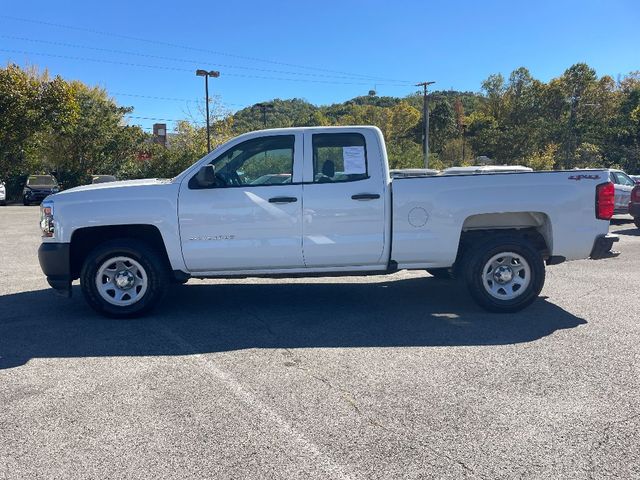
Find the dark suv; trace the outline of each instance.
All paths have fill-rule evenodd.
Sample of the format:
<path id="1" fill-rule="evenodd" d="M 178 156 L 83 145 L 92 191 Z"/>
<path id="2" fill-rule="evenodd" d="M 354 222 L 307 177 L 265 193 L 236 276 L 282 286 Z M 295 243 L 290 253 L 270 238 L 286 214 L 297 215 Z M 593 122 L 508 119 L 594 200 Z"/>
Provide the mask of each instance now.
<path id="1" fill-rule="evenodd" d="M 52 194 L 59 192 L 60 188 L 55 178 L 50 175 L 30 175 L 28 178 L 23 190 L 23 202 L 25 206 L 34 203 L 40 203 L 43 199 Z"/>

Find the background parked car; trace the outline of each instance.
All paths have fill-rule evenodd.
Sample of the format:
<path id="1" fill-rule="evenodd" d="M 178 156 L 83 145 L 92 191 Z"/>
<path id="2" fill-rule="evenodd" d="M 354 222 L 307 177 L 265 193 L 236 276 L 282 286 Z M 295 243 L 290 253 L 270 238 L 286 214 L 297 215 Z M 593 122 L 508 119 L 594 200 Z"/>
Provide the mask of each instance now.
<path id="1" fill-rule="evenodd" d="M 636 184 L 632 178 L 621 170 L 609 169 L 610 181 L 614 183 L 615 191 L 615 199 L 614 214 L 618 215 L 621 214 L 629 214 L 629 205 L 631 198 L 631 192 Z"/>
<path id="2" fill-rule="evenodd" d="M 640 185 L 636 185 L 632 191 L 629 206 L 629 213 L 633 216 L 635 225 L 640 229 Z"/>
<path id="3" fill-rule="evenodd" d="M 110 182 L 117 181 L 116 177 L 112 175 L 93 175 L 92 178 L 92 184 L 106 183 Z"/>
<path id="4" fill-rule="evenodd" d="M 59 185 L 56 179 L 50 175 L 30 175 L 27 180 L 23 190 L 23 204 L 26 206 L 32 203 L 40 203 L 43 199 L 52 194 L 54 194 L 60 191 Z"/>
<path id="5" fill-rule="evenodd" d="M 635 181 L 637 185 L 640 185 L 640 175 L 630 175 L 631 178 Z"/>
<path id="6" fill-rule="evenodd" d="M 6 205 L 6 188 L 4 182 L 0 182 L 0 206 L 2 206 Z"/>

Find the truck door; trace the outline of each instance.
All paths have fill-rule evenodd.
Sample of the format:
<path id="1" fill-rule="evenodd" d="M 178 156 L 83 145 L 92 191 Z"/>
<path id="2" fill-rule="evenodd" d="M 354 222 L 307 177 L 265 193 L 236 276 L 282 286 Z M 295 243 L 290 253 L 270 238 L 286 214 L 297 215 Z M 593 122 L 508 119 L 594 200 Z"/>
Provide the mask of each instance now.
<path id="1" fill-rule="evenodd" d="M 179 201 L 179 218 L 183 257 L 187 268 L 192 272 L 203 272 L 264 269 L 303 268 L 302 247 L 302 197 L 303 133 L 285 135 L 263 135 L 243 141 L 239 140 L 210 162 L 215 166 L 216 184 L 208 188 L 199 188 L 193 177 L 185 179 L 181 185 Z"/>
<path id="2" fill-rule="evenodd" d="M 386 239 L 385 218 L 387 203 L 387 174 L 382 165 L 383 158 L 380 153 L 379 142 L 372 130 L 348 132 L 314 131 L 305 132 L 305 151 L 303 223 L 303 254 L 306 267 L 359 266 L 369 266 L 373 268 L 386 264 L 388 259 L 384 255 Z"/>

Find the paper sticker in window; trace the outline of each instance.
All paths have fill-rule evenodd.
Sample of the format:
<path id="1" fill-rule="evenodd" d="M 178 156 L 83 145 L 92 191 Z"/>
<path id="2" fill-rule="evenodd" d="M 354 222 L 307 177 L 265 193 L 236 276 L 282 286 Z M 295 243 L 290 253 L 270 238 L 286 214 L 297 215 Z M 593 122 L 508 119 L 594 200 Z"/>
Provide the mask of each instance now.
<path id="1" fill-rule="evenodd" d="M 365 150 L 364 146 L 345 146 L 343 149 L 344 173 L 348 175 L 353 174 L 366 174 Z"/>

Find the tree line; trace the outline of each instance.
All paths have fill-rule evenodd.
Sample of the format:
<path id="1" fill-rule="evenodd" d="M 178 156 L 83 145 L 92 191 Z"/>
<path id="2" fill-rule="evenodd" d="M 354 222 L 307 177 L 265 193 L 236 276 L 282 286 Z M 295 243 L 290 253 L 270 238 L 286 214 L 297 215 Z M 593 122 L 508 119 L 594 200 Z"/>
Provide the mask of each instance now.
<path id="1" fill-rule="evenodd" d="M 536 79 L 522 66 L 505 78 L 500 73 L 489 76 L 482 84 L 479 92 L 438 91 L 430 94 L 430 166 L 437 168 L 474 163 L 477 156 L 488 157 L 499 164 L 519 164 L 541 169 L 614 166 L 632 173 L 640 173 L 640 71 L 616 78 L 600 76 L 587 64 L 579 63 L 568 68 L 562 75 L 545 83 Z M 104 89 L 49 75 L 36 69 L 9 65 L 0 70 L 0 180 L 7 182 L 9 194 L 18 195 L 27 175 L 33 173 L 53 173 L 66 188 L 89 182 L 91 174 L 113 174 L 119 178 L 170 177 L 180 172 L 206 153 L 206 132 L 201 122 L 187 119 L 175 124 L 166 147 L 153 142 L 151 134 L 126 122 L 133 107 L 119 105 Z M 415 93 L 402 98 L 372 95 L 363 96 L 332 105 L 316 106 L 302 99 L 272 100 L 267 116 L 267 128 L 298 126 L 366 124 L 378 126 L 385 134 L 391 168 L 422 167 L 422 95 Z M 263 128 L 262 112 L 256 105 L 231 113 L 219 112 L 211 126 L 212 144 L 217 145 L 240 133 Z"/>

